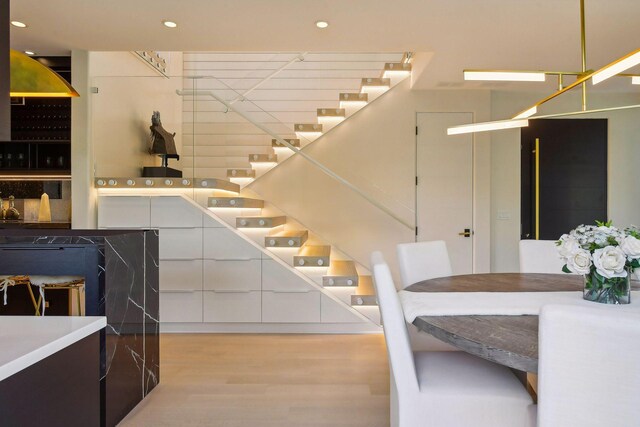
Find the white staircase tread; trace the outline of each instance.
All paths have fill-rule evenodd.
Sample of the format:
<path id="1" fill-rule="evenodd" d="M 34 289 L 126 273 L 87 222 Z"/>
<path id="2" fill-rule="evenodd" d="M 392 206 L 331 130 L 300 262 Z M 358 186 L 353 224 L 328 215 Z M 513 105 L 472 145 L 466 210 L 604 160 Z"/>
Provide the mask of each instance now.
<path id="1" fill-rule="evenodd" d="M 282 225 L 286 223 L 286 216 L 275 216 L 271 217 L 236 217 L 236 228 L 271 228 L 276 227 Z"/>
<path id="2" fill-rule="evenodd" d="M 251 169 L 237 169 L 233 168 L 235 169 L 228 169 L 227 172 L 227 177 L 230 178 L 255 178 L 255 170 Z"/>
<path id="3" fill-rule="evenodd" d="M 339 98 L 340 102 L 358 102 L 367 103 L 368 101 L 368 94 L 366 93 L 340 93 Z"/>
<path id="4" fill-rule="evenodd" d="M 382 72 L 382 78 L 386 78 L 395 73 L 410 73 L 412 69 L 411 63 L 397 62 L 399 63 L 386 63 Z"/>
<path id="5" fill-rule="evenodd" d="M 304 132 L 316 133 L 320 133 L 324 130 L 322 124 L 310 123 L 306 124 L 295 124 L 294 128 L 295 132 L 306 133 Z"/>
<path id="6" fill-rule="evenodd" d="M 308 230 L 289 230 L 288 231 L 284 231 L 271 235 L 265 237 L 265 247 L 300 247 L 307 241 L 308 237 Z"/>
<path id="7" fill-rule="evenodd" d="M 361 87 L 365 88 L 368 87 L 390 87 L 390 79 L 388 78 L 363 78 L 361 81 Z"/>
<path id="8" fill-rule="evenodd" d="M 351 306 L 377 306 L 377 299 L 371 276 L 360 276 L 359 280 L 359 284 L 356 290 L 356 294 L 351 295 Z"/>
<path id="9" fill-rule="evenodd" d="M 296 139 L 287 138 L 283 138 L 284 140 L 290 144 L 295 147 L 300 147 L 300 139 L 294 138 Z M 276 139 L 272 139 L 272 147 L 277 148 L 281 148 L 283 147 L 288 148 L 287 146 L 281 143 Z"/>
<path id="10" fill-rule="evenodd" d="M 296 256 L 294 256 L 294 265 L 297 267 L 328 267 L 330 264 L 330 258 L 331 246 L 325 245 L 305 245 L 300 250 Z"/>
<path id="11" fill-rule="evenodd" d="M 249 154 L 248 157 L 248 161 L 251 163 L 272 163 L 276 162 L 277 164 L 277 155 L 275 154 L 261 154 L 255 153 L 253 154 Z"/>
<path id="12" fill-rule="evenodd" d="M 317 116 L 320 117 L 327 117 L 344 118 L 345 116 L 345 109 L 341 108 L 336 109 L 318 108 L 317 111 Z"/>
<path id="13" fill-rule="evenodd" d="M 211 208 L 264 208 L 264 202 L 263 200 L 247 198 L 243 197 L 208 197 L 208 207 Z"/>
<path id="14" fill-rule="evenodd" d="M 326 275 L 323 278 L 323 286 L 358 286 L 359 279 L 355 264 L 353 261 L 334 260 L 331 263 Z"/>

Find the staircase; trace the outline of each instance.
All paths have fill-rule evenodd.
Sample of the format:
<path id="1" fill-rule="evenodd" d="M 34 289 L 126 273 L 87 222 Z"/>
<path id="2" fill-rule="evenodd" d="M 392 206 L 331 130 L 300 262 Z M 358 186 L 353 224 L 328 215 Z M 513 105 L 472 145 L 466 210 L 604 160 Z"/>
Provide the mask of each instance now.
<path id="1" fill-rule="evenodd" d="M 255 215 L 257 209 L 261 213 L 266 203 L 262 200 L 243 197 L 212 196 L 207 198 L 207 208 L 228 224 L 235 227 L 236 231 L 243 234 L 269 251 L 269 256 L 281 259 L 292 268 L 303 274 L 325 290 L 351 306 L 374 323 L 380 323 L 378 310 L 367 310 L 368 307 L 377 305 L 370 274 L 365 268 L 348 259 L 344 255 L 319 239 L 307 230 L 303 229 L 283 215 Z"/>
<path id="2" fill-rule="evenodd" d="M 325 293 L 330 293 L 375 323 L 380 324 L 376 298 L 371 277 L 367 270 L 296 222 L 264 201 L 253 197 L 216 195 L 207 198 L 206 207 L 236 230 L 266 249 L 271 257 L 280 259 L 321 287 Z M 379 76 L 360 78 L 358 91 L 339 91 L 332 103 L 325 102 L 315 110 L 315 121 L 295 122 L 286 127 L 289 132 L 282 132 L 283 122 L 276 125 L 263 124 L 277 135 L 296 148 L 302 149 L 351 117 L 401 81 L 410 76 L 411 64 L 403 62 L 386 62 Z M 238 148 L 253 147 L 254 151 L 249 152 L 241 162 L 234 149 L 227 148 L 227 153 L 233 153 L 226 161 L 234 165 L 225 170 L 225 178 L 243 188 L 292 156 L 293 151 L 275 138 L 271 138 L 268 145 L 258 144 L 257 135 L 234 135 L 233 140 L 238 141 Z M 193 158 L 194 171 L 184 170 L 187 177 L 190 172 L 198 174 L 196 162 L 200 161 L 205 165 L 209 164 L 206 154 L 198 157 L 193 144 L 191 154 Z M 216 178 L 220 165 L 216 163 L 217 169 L 210 169 L 209 176 Z M 205 146 L 198 149 L 205 153 L 210 149 Z M 246 127 L 242 127 L 241 131 L 247 133 Z M 246 121 L 243 125 L 254 125 Z"/>

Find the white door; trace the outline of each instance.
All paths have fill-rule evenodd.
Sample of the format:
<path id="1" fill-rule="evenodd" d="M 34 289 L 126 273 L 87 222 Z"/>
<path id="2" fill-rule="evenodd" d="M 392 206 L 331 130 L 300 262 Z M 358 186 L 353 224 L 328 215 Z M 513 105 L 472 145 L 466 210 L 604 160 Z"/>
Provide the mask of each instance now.
<path id="1" fill-rule="evenodd" d="M 471 134 L 448 136 L 446 132 L 448 127 L 473 122 L 472 113 L 417 113 L 418 132 L 417 139 L 417 165 L 416 210 L 418 231 L 417 241 L 445 240 L 452 265 L 453 274 L 469 274 L 473 272 L 473 146 Z"/>

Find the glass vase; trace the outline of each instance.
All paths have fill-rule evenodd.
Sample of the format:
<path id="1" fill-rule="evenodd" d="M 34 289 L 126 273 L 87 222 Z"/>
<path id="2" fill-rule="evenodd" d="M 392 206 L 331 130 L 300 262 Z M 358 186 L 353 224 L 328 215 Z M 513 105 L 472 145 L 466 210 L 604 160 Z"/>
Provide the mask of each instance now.
<path id="1" fill-rule="evenodd" d="M 584 290 L 583 299 L 591 301 L 606 304 L 630 304 L 630 280 L 631 272 L 628 268 L 626 277 L 621 277 L 607 278 L 600 275 L 594 270 L 589 274 L 584 276 Z"/>

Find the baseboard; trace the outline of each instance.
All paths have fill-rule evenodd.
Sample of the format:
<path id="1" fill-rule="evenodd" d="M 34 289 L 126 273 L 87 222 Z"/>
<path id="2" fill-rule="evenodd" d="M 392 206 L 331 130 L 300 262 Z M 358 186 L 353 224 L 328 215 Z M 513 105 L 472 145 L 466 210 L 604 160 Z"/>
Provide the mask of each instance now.
<path id="1" fill-rule="evenodd" d="M 295 334 L 365 334 L 382 333 L 382 328 L 373 324 L 365 323 L 332 323 L 322 324 L 314 323 L 310 324 L 298 323 L 179 323 L 168 322 L 160 324 L 160 333 L 234 333 Z"/>

